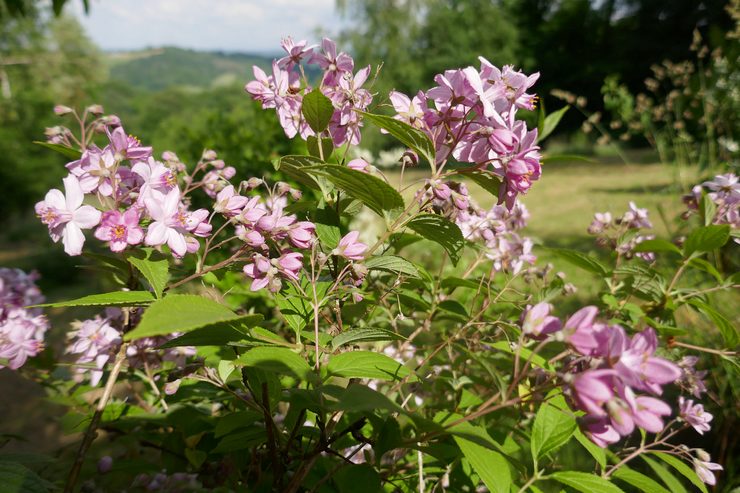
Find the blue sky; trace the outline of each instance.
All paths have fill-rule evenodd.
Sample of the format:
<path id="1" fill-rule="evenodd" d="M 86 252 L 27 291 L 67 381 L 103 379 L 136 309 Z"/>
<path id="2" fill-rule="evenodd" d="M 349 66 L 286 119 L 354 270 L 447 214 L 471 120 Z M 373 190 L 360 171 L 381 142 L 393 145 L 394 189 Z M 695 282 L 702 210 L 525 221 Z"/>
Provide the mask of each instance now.
<path id="1" fill-rule="evenodd" d="M 81 0 L 70 0 L 70 12 L 77 16 L 92 40 L 104 50 L 128 50 L 169 45 L 202 50 L 215 50 L 274 53 L 280 50 L 279 43 L 282 36 L 291 35 L 296 39 L 319 40 L 318 31 L 331 34 L 337 32 L 340 20 L 335 11 L 335 0 L 90 0 L 91 7 L 89 15 L 84 14 Z"/>

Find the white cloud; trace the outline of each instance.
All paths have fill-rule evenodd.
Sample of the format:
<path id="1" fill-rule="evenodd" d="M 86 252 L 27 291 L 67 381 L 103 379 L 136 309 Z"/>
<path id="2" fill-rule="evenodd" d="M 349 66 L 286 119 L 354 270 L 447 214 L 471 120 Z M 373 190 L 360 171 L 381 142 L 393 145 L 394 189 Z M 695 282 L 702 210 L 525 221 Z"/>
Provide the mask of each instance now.
<path id="1" fill-rule="evenodd" d="M 339 31 L 340 20 L 334 9 L 334 0 L 92 0 L 89 15 L 84 14 L 81 0 L 71 0 L 72 11 L 79 19 L 93 41 L 106 50 L 127 50 L 155 46 L 170 45 L 203 50 L 214 50 L 264 52 L 278 52 L 281 38 L 290 34 L 297 39 L 315 40 L 315 32 L 319 29 L 330 32 Z"/>

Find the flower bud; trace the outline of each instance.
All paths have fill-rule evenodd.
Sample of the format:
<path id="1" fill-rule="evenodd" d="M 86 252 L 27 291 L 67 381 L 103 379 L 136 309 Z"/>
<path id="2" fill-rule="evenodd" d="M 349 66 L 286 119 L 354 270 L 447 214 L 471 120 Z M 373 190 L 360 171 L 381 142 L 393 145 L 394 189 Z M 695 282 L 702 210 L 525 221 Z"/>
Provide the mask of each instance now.
<path id="1" fill-rule="evenodd" d="M 162 159 L 166 161 L 179 161 L 178 157 L 174 152 L 170 151 L 164 151 L 162 154 Z"/>
<path id="2" fill-rule="evenodd" d="M 216 151 L 212 150 L 208 149 L 210 150 L 205 150 L 203 154 L 203 160 L 209 161 L 213 161 L 217 158 L 217 154 Z"/>
<path id="3" fill-rule="evenodd" d="M 224 169 L 225 165 L 225 162 L 222 160 L 214 160 L 209 163 L 213 166 L 213 167 L 220 170 L 220 169 Z"/>
<path id="4" fill-rule="evenodd" d="M 413 167 L 417 166 L 419 162 L 419 158 L 417 154 L 412 150 L 408 149 L 403 154 L 400 160 L 401 165 L 409 167 Z"/>
<path id="5" fill-rule="evenodd" d="M 75 110 L 67 106 L 61 105 L 55 105 L 53 110 L 56 115 L 61 116 L 71 113 Z"/>
<path id="6" fill-rule="evenodd" d="M 103 106 L 98 104 L 94 104 L 87 107 L 86 110 L 88 112 L 95 115 L 102 115 L 104 112 Z"/>
<path id="7" fill-rule="evenodd" d="M 97 465 L 97 469 L 100 474 L 104 474 L 108 472 L 112 469 L 113 459 L 109 456 L 104 456 L 99 460 Z"/>
<path id="8" fill-rule="evenodd" d="M 259 178 L 253 177 L 251 178 L 245 182 L 246 184 L 246 189 L 251 190 L 258 187 L 263 184 L 263 180 Z"/>

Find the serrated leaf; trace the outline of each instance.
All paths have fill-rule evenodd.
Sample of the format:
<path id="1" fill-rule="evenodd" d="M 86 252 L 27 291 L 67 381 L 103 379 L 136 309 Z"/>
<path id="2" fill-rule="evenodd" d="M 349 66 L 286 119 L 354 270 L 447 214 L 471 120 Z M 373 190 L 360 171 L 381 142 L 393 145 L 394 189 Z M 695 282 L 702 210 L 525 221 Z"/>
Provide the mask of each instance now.
<path id="1" fill-rule="evenodd" d="M 243 329 L 246 327 L 253 327 L 263 320 L 263 316 L 258 314 L 250 314 L 228 321 L 189 332 L 171 340 L 159 347 L 163 349 L 167 348 L 187 346 L 223 346 L 229 343 L 238 341 L 249 338 L 249 334 Z"/>
<path id="2" fill-rule="evenodd" d="M 448 430 L 453 436 L 456 443 L 465 457 L 491 493 L 509 493 L 512 482 L 509 464 L 504 455 L 495 449 L 502 449 L 482 427 L 476 426 L 468 422 L 464 422 L 454 426 Z M 442 423 L 451 423 L 462 417 L 459 415 L 449 415 L 445 413 L 445 418 Z"/>
<path id="3" fill-rule="evenodd" d="M 713 200 L 709 197 L 706 193 L 702 192 L 702 197 L 700 201 L 699 207 L 702 212 L 702 216 L 705 226 L 711 225 L 715 215 L 717 207 Z"/>
<path id="4" fill-rule="evenodd" d="M 53 485 L 44 480 L 33 471 L 18 463 L 4 461 L 0 461 L 0 482 L 1 488 L 4 493 L 47 493 L 50 489 L 54 489 Z"/>
<path id="5" fill-rule="evenodd" d="M 416 152 L 421 157 L 427 160 L 433 168 L 436 164 L 435 153 L 435 148 L 433 143 L 426 134 L 419 130 L 412 127 L 406 123 L 387 116 L 358 111 L 363 117 L 379 127 L 385 130 L 403 144 Z"/>
<path id="6" fill-rule="evenodd" d="M 370 328 L 359 328 L 346 331 L 339 334 L 332 339 L 332 347 L 336 349 L 344 345 L 353 344 L 361 342 L 372 342 L 404 339 L 402 337 L 394 332 L 387 330 L 368 327 Z"/>
<path id="7" fill-rule="evenodd" d="M 462 233 L 457 225 L 449 220 L 439 215 L 433 214 L 422 214 L 407 223 L 408 227 L 423 237 L 439 244 L 447 251 L 453 264 L 456 265 L 460 258 L 460 254 L 465 243 Z"/>
<path id="8" fill-rule="evenodd" d="M 372 175 L 342 166 L 331 164 L 326 164 L 303 169 L 304 171 L 313 175 L 322 177 L 350 196 L 361 201 L 372 210 L 383 217 L 383 211 L 388 211 L 404 208 L 404 201 L 400 194 L 392 187 L 384 181 Z"/>
<path id="9" fill-rule="evenodd" d="M 621 466 L 611 475 L 615 478 L 625 482 L 630 485 L 646 493 L 671 493 L 666 489 L 661 486 L 661 485 L 651 478 L 643 474 L 625 466 Z"/>
<path id="10" fill-rule="evenodd" d="M 234 362 L 235 364 L 250 367 L 254 367 L 264 371 L 275 373 L 281 375 L 288 373 L 293 375 L 304 381 L 316 381 L 316 376 L 312 371 L 305 359 L 291 350 L 286 348 L 270 346 L 264 346 L 252 349 L 241 355 Z"/>
<path id="11" fill-rule="evenodd" d="M 692 299 L 687 302 L 696 308 L 711 320 L 712 320 L 719 330 L 723 337 L 728 348 L 734 348 L 738 343 L 739 339 L 737 330 L 733 323 L 724 316 L 724 315 L 708 304 L 698 299 Z"/>
<path id="12" fill-rule="evenodd" d="M 556 450 L 568 442 L 576 429 L 576 422 L 574 417 L 562 409 L 560 409 L 550 402 L 544 402 L 540 407 L 535 417 L 531 438 L 531 450 L 533 458 L 536 461 L 550 452 Z"/>
<path id="13" fill-rule="evenodd" d="M 564 115 L 571 107 L 567 105 L 554 112 L 547 115 L 544 119 L 541 132 L 538 135 L 537 142 L 540 142 L 548 137 L 555 129 Z"/>
<path id="14" fill-rule="evenodd" d="M 708 493 L 707 489 L 705 485 L 698 476 L 695 471 L 681 460 L 671 455 L 660 452 L 649 452 L 669 465 L 689 480 L 703 493 Z"/>
<path id="15" fill-rule="evenodd" d="M 565 485 L 584 493 L 624 493 L 619 487 L 607 480 L 594 474 L 575 471 L 554 472 L 549 477 Z"/>
<path id="16" fill-rule="evenodd" d="M 674 244 L 664 239 L 648 239 L 650 240 L 645 240 L 637 244 L 633 250 L 635 252 L 668 252 L 680 255 L 682 254 L 681 250 Z"/>
<path id="17" fill-rule="evenodd" d="M 303 97 L 302 102 L 301 111 L 310 128 L 318 135 L 327 128 L 334 112 L 334 108 L 331 100 L 322 93 L 319 88 L 315 88 Z"/>
<path id="18" fill-rule="evenodd" d="M 77 160 L 81 158 L 82 153 L 78 150 L 71 148 L 58 144 L 54 144 L 46 142 L 38 141 L 34 141 L 33 143 L 54 151 L 68 158 L 73 160 Z"/>
<path id="19" fill-rule="evenodd" d="M 609 272 L 608 268 L 596 258 L 581 252 L 575 250 L 558 248 L 546 248 L 559 257 L 577 267 L 602 276 L 606 276 Z"/>
<path id="20" fill-rule="evenodd" d="M 482 188 L 495 197 L 498 197 L 501 184 L 501 179 L 489 171 L 482 170 L 475 168 L 465 168 L 457 171 L 464 176 L 472 180 Z"/>
<path id="21" fill-rule="evenodd" d="M 332 356 L 327 366 L 328 373 L 334 376 L 348 378 L 368 378 L 384 380 L 397 380 L 411 375 L 412 371 L 391 358 L 383 354 L 367 351 L 353 351 Z"/>
<path id="22" fill-rule="evenodd" d="M 147 248 L 127 254 L 128 261 L 142 274 L 156 294 L 160 299 L 169 279 L 169 260 L 152 249 Z"/>
<path id="23" fill-rule="evenodd" d="M 64 307 L 87 306 L 139 306 L 148 304 L 154 302 L 155 298 L 153 294 L 147 291 L 116 291 L 114 292 L 90 295 L 75 299 L 66 301 L 36 305 L 34 306 L 43 307 Z"/>
<path id="24" fill-rule="evenodd" d="M 373 411 L 381 409 L 394 412 L 402 413 L 406 412 L 401 407 L 379 392 L 359 383 L 352 383 L 337 396 L 337 402 L 332 403 L 330 407 L 333 410 L 351 412 Z"/>
<path id="25" fill-rule="evenodd" d="M 397 274 L 402 274 L 417 278 L 420 276 L 419 271 L 414 264 L 401 257 L 390 255 L 385 255 L 381 256 L 375 256 L 370 258 L 365 261 L 365 266 L 370 270 L 380 270 L 390 272 Z"/>
<path id="26" fill-rule="evenodd" d="M 289 155 L 280 158 L 274 162 L 275 169 L 281 171 L 297 182 L 312 189 L 318 190 L 323 192 L 325 187 L 323 187 L 319 179 L 313 177 L 305 172 L 304 168 L 314 166 L 322 165 L 324 162 L 317 158 L 311 156 Z"/>
<path id="27" fill-rule="evenodd" d="M 684 255 L 688 257 L 694 253 L 699 252 L 708 252 L 722 247 L 730 238 L 730 225 L 709 225 L 693 230 L 687 237 L 684 243 Z"/>
<path id="28" fill-rule="evenodd" d="M 314 136 L 308 136 L 306 142 L 308 153 L 312 156 L 325 161 L 329 159 L 334 150 L 333 142 L 331 138 L 318 138 Z"/>
<path id="29" fill-rule="evenodd" d="M 242 318 L 227 307 L 215 301 L 201 296 L 185 294 L 171 294 L 152 303 L 144 313 L 140 322 L 134 330 L 124 335 L 124 340 L 133 340 L 141 338 L 171 334 L 177 332 L 183 333 L 225 322 L 233 322 Z"/>
<path id="30" fill-rule="evenodd" d="M 589 453 L 596 461 L 603 470 L 606 466 L 607 461 L 606 458 L 606 454 L 603 448 L 600 447 L 587 438 L 579 429 L 575 429 L 574 435 L 577 440 Z"/>
<path id="31" fill-rule="evenodd" d="M 686 489 L 680 481 L 668 471 L 666 467 L 654 460 L 648 457 L 647 454 L 643 454 L 639 457 L 648 464 L 648 465 L 663 482 L 672 493 L 687 493 Z"/>

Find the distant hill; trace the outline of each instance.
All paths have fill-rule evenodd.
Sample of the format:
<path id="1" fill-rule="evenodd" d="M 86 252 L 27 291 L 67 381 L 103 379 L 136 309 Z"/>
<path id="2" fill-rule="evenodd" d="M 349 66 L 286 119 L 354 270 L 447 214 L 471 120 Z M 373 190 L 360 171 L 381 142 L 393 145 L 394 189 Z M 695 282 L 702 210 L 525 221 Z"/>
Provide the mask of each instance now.
<path id="1" fill-rule="evenodd" d="M 107 55 L 110 68 L 110 77 L 112 81 L 124 83 L 139 89 L 157 91 L 168 87 L 177 86 L 199 89 L 245 81 L 252 79 L 252 66 L 257 65 L 267 70 L 270 66 L 272 58 L 259 55 L 241 53 L 203 52 L 172 47 L 167 47 L 129 52 L 114 52 Z"/>

